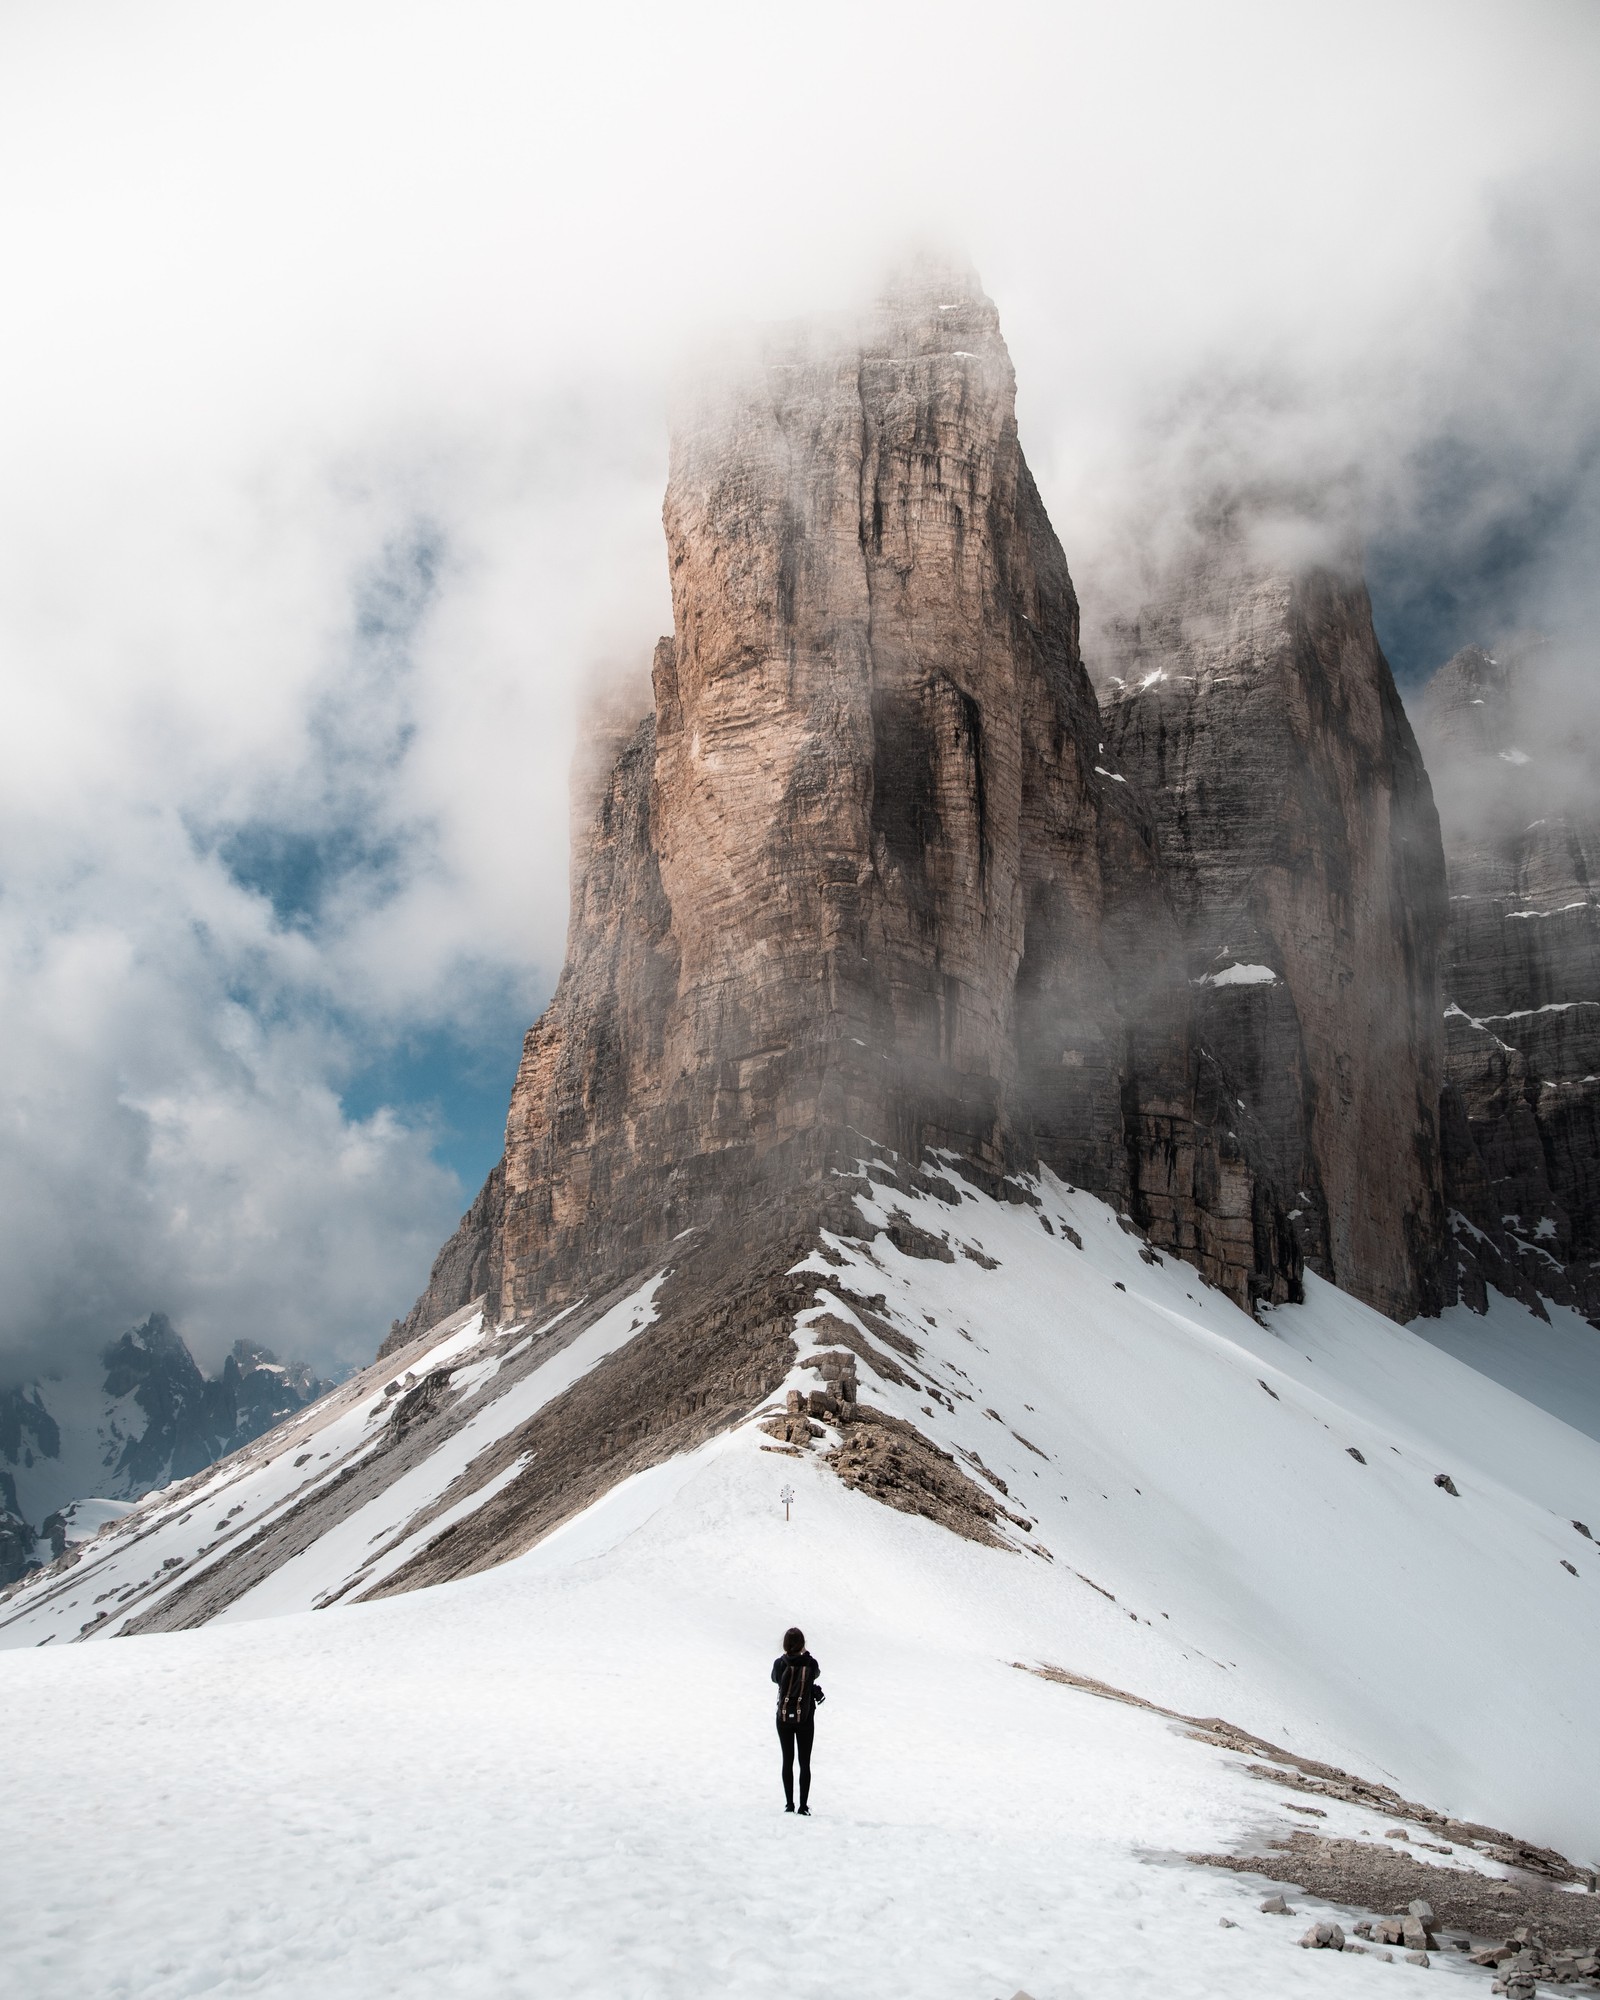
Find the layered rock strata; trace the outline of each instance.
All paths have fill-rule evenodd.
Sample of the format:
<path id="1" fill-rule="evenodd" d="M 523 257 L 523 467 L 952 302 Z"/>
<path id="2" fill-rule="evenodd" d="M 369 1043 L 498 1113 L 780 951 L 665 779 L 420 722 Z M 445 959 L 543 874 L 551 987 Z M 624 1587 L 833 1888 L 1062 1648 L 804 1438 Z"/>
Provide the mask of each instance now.
<path id="1" fill-rule="evenodd" d="M 1016 439 L 1013 374 L 993 307 L 968 280 L 942 279 L 893 293 L 863 328 L 782 335 L 748 378 L 689 407 L 675 431 L 665 512 L 675 631 L 655 649 L 653 701 L 605 775 L 576 855 L 567 960 L 554 1000 L 528 1037 L 509 1113 L 505 1160 L 433 1274 L 424 1316 L 482 1290 L 499 1316 L 528 1313 L 645 1260 L 734 1201 L 853 1164 L 876 1145 L 910 1161 L 947 1147 L 993 1178 L 1040 1161 L 1118 1201 L 1138 1226 L 1245 1302 L 1294 1295 L 1300 1256 L 1254 1120 L 1191 1027 L 1181 938 L 1169 907 L 1155 828 L 1132 789 L 1102 768 L 1100 710 L 1080 658 L 1074 587 Z"/>
<path id="2" fill-rule="evenodd" d="M 1438 785 L 1450 881 L 1450 927 L 1446 971 L 1445 1161 L 1464 1298 L 1482 1310 L 1490 1284 L 1542 1312 L 1541 1297 L 1573 1305 L 1600 1324 L 1600 818 L 1592 806 L 1591 750 L 1553 648 L 1533 646 L 1498 657 L 1470 646 L 1439 669 L 1418 704 L 1419 729 Z"/>
<path id="3" fill-rule="evenodd" d="M 1366 591 L 1353 564 L 1287 565 L 1255 552 L 1250 523 L 1238 512 L 1216 517 L 1163 592 L 1116 634 L 1103 694 L 1105 763 L 1140 789 L 1154 817 L 1196 1007 L 1197 1032 L 1260 1125 L 1269 1174 L 1291 1197 L 1301 1250 L 1311 1267 L 1399 1321 L 1439 1310 L 1454 1293 L 1441 1190 L 1439 960 L 1447 919 L 1443 856 L 1429 779 L 1374 631 Z"/>

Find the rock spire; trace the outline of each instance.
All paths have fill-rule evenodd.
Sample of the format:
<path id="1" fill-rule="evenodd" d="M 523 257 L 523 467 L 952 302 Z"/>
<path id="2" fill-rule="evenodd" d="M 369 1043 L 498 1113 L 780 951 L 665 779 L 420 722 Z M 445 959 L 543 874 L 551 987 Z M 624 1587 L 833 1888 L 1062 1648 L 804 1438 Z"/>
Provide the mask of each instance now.
<path id="1" fill-rule="evenodd" d="M 969 278 L 924 273 L 892 290 L 862 325 L 785 330 L 746 376 L 692 400 L 676 425 L 664 513 L 675 627 L 654 653 L 654 709 L 617 748 L 576 851 L 567 962 L 553 1002 L 529 1034 L 509 1114 L 506 1158 L 442 1259 L 418 1312 L 438 1316 L 474 1284 L 505 1314 L 529 1312 L 605 1266 L 635 1263 L 761 1186 L 796 1185 L 883 1146 L 911 1162 L 946 1147 L 991 1177 L 1040 1160 L 1118 1201 L 1136 1224 L 1245 1301 L 1293 1295 L 1299 1255 L 1255 1128 L 1192 1030 L 1182 951 L 1150 814 L 1102 753 L 1102 717 L 1079 654 L 1077 597 L 1017 439 L 1013 371 L 993 306 Z"/>
<path id="2" fill-rule="evenodd" d="M 1369 601 L 1353 559 L 1286 563 L 1260 550 L 1243 510 L 1225 510 L 1213 518 L 1170 582 L 1121 633 L 1104 701 L 1107 748 L 1142 792 L 1157 822 L 1165 876 L 1181 929 L 1198 1030 L 1260 1122 L 1272 1179 L 1289 1199 L 1307 1264 L 1400 1321 L 1438 1310 L 1454 1296 L 1442 1193 L 1438 1107 L 1442 1049 L 1439 972 L 1449 910 L 1438 820 L 1419 750 L 1373 628 Z"/>

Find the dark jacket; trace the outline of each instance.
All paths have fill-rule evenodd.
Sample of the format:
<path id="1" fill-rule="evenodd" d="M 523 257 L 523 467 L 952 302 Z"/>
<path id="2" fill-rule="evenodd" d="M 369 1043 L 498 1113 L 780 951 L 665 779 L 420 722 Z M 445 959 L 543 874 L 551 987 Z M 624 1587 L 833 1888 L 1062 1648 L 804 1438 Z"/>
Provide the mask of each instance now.
<path id="1" fill-rule="evenodd" d="M 819 1684 L 821 1669 L 807 1650 L 797 1655 L 782 1655 L 774 1662 L 771 1678 L 778 1689 L 778 1713 L 780 1718 L 808 1724 L 812 1720 L 815 1704 L 825 1698 Z"/>

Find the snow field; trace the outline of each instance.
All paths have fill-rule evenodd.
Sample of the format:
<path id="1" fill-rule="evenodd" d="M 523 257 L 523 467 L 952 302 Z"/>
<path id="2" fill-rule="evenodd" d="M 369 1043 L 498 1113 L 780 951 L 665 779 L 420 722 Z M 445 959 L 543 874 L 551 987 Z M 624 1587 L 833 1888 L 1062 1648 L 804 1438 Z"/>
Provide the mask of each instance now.
<path id="1" fill-rule="evenodd" d="M 903 1256 L 886 1238 L 831 1246 L 842 1268 L 812 1259 L 818 1280 L 882 1295 L 900 1326 L 923 1344 L 920 1372 L 953 1406 L 863 1378 L 863 1390 L 956 1453 L 975 1452 L 1029 1517 L 1055 1564 L 1029 1557 L 1013 1577 L 1039 1610 L 1042 1649 L 1057 1618 L 1074 1639 L 1072 1666 L 1190 1714 L 1220 1714 L 1274 1741 L 1392 1783 L 1406 1796 L 1550 1843 L 1586 1861 L 1600 1851 L 1600 1743 L 1587 1666 L 1600 1647 L 1600 1551 L 1571 1525 L 1600 1511 L 1600 1445 L 1313 1277 L 1305 1306 L 1278 1308 L 1260 1325 L 1171 1258 L 1150 1264 L 1107 1206 L 1044 1176 L 1041 1210 L 964 1193 L 960 1208 L 883 1189 L 873 1218 L 886 1224 L 893 1211 L 999 1260 L 992 1272 L 959 1254 L 953 1264 Z M 1114 1606 L 1060 1573 L 1069 1566 L 1116 1599 Z"/>
<path id="2" fill-rule="evenodd" d="M 165 2000 L 174 1995 L 800 1995 L 969 2000 L 1388 1991 L 1421 1977 L 1483 1977 L 1445 1958 L 1430 1972 L 1293 1948 L 1304 1924 L 1259 1916 L 1260 1882 L 1187 1866 L 1188 1851 L 1262 1847 L 1304 1819 L 1287 1795 L 1166 1720 L 1019 1673 L 1013 1662 L 1060 1664 L 1193 1715 L 1215 1715 L 1449 1810 L 1594 1859 L 1599 1759 L 1590 1688 L 1600 1626 L 1600 1554 L 1570 1524 L 1600 1514 L 1600 1445 L 1431 1344 L 1312 1280 L 1307 1304 L 1253 1321 L 1172 1260 L 1147 1261 L 1110 1209 L 1045 1177 L 1032 1207 L 964 1192 L 957 1206 L 880 1187 L 866 1211 L 950 1239 L 953 1263 L 839 1239 L 818 1256 L 792 1384 L 811 1387 L 809 1322 L 870 1295 L 921 1351 L 897 1386 L 860 1367 L 861 1398 L 910 1418 L 1028 1523 L 993 1551 L 844 1489 L 818 1455 L 780 1455 L 752 1421 L 615 1489 L 524 1556 L 476 1579 L 369 1605 L 309 1606 L 426 1539 L 414 1516 L 490 1443 L 648 1322 L 654 1280 L 497 1396 L 498 1374 L 533 1334 L 454 1326 L 412 1372 L 447 1364 L 478 1401 L 470 1421 L 382 1495 L 199 1632 L 74 1646 L 91 1568 L 145 1578 L 169 1537 L 183 1575 L 230 1506 L 257 1520 L 370 1449 L 382 1371 L 194 1486 L 151 1498 L 67 1574 L 1 1606 L 0 1697 L 18 1718 L 0 1871 L 27 1922 L 11 1926 L 4 1980 L 40 2000 Z M 788 1623 L 802 1624 L 824 1669 L 813 1820 L 782 1815 L 767 1668 Z M 1322 1831 L 1379 1839 L 1387 1822 L 1323 1799 Z"/>
<path id="3" fill-rule="evenodd" d="M 747 1431 L 629 1483 L 527 1557 L 468 1582 L 377 1604 L 93 1647 L 10 1654 L 0 1666 L 13 1713 L 30 1718 L 12 1766 L 3 1876 L 28 1922 L 11 1930 L 6 1978 L 40 2000 L 169 2000 L 203 1993 L 325 2000 L 508 1995 L 663 2000 L 706 1994 L 991 2000 L 1023 1986 L 1040 2000 L 1100 1995 L 1393 1993 L 1412 1971 L 1296 1950 L 1301 1923 L 1259 1916 L 1260 1882 L 1188 1867 L 1179 1857 L 1294 1825 L 1279 1793 L 1163 1719 L 1045 1683 L 1006 1664 L 1002 1652 L 1026 1617 L 1008 1591 L 1017 1562 L 845 1492 L 820 1466 L 767 1456 Z M 813 1819 L 783 1815 L 767 1671 L 784 1625 L 804 1622 L 830 1697 L 819 1717 Z M 1333 1805 L 1329 1825 L 1382 1831 L 1367 1815 Z M 789 1524 L 775 1495 L 784 1476 L 799 1495 Z"/>
<path id="4" fill-rule="evenodd" d="M 1508 1296 L 1490 1290 L 1487 1313 L 1480 1315 L 1459 1304 L 1432 1321 L 1417 1321 L 1413 1329 L 1426 1340 L 1592 1438 L 1600 1439 L 1600 1334 L 1571 1308 L 1547 1303 L 1548 1323 Z M 1600 1522 L 1589 1522 L 1593 1531 L 1600 1535 Z"/>

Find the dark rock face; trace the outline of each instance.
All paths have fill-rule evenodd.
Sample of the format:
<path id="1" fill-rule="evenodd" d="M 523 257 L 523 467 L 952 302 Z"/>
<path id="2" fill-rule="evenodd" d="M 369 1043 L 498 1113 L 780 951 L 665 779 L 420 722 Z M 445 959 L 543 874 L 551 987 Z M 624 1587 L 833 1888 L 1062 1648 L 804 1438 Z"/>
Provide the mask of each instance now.
<path id="1" fill-rule="evenodd" d="M 1575 1306 L 1600 1324 L 1600 899 L 1600 813 L 1592 806 L 1591 745 L 1578 733 L 1553 654 L 1538 646 L 1497 658 L 1474 646 L 1458 654 L 1435 674 L 1419 704 L 1418 727 L 1438 784 L 1450 881 L 1450 933 L 1446 969 L 1445 1159 L 1463 1296 L 1482 1310 L 1488 1283 L 1542 1311 L 1540 1296 Z"/>
<path id="2" fill-rule="evenodd" d="M 1443 855 L 1427 773 L 1375 636 L 1365 589 L 1353 570 L 1285 567 L 1252 554 L 1245 525 L 1222 518 L 1162 594 L 1120 633 L 1104 696 L 1104 762 L 1141 790 L 1155 819 L 1167 883 L 1178 915 L 1200 1044 L 1214 1056 L 1255 1122 L 1268 1177 L 1289 1196 L 1299 1243 L 1308 1264 L 1396 1320 L 1437 1311 L 1454 1296 L 1441 1190 L 1439 964 L 1447 920 Z"/>
<path id="3" fill-rule="evenodd" d="M 992 1177 L 1040 1161 L 1118 1201 L 1149 1234 L 1245 1302 L 1295 1295 L 1300 1251 L 1266 1165 L 1267 1130 L 1238 1110 L 1218 1059 L 1192 1033 L 1181 936 L 1169 906 L 1154 824 L 1131 789 L 1097 768 L 1103 726 L 1080 657 L 1074 587 L 1016 440 L 1013 373 L 992 306 L 968 280 L 939 278 L 890 296 L 864 328 L 783 336 L 746 380 L 685 413 L 674 439 L 665 514 L 675 631 L 655 649 L 654 708 L 617 747 L 576 850 L 567 962 L 551 1005 L 529 1034 L 508 1118 L 506 1154 L 395 1340 L 482 1292 L 499 1317 L 532 1313 L 639 1265 L 734 1203 L 852 1165 L 876 1144 L 911 1160 L 946 1146 Z"/>
<path id="4" fill-rule="evenodd" d="M 302 1368 L 285 1368 L 270 1352 L 243 1341 L 236 1342 L 218 1378 L 206 1378 L 166 1316 L 157 1312 L 105 1350 L 105 1393 L 115 1400 L 131 1396 L 146 1420 L 142 1434 L 128 1438 L 111 1472 L 110 1484 L 119 1496 L 136 1497 L 170 1480 L 188 1477 L 259 1435 L 330 1387 Z"/>
<path id="5" fill-rule="evenodd" d="M 157 1313 L 124 1335 L 104 1352 L 105 1388 L 111 1399 L 132 1398 L 146 1418 L 142 1435 L 128 1438 L 113 1471 L 113 1480 L 142 1493 L 170 1477 L 185 1477 L 215 1459 L 233 1413 L 223 1403 L 220 1384 L 208 1382 L 165 1315 Z"/>
<path id="6" fill-rule="evenodd" d="M 14 1479 L 8 1473 L 0 1472 L 0 1589 L 17 1581 L 32 1563 L 35 1543 L 34 1531 L 21 1514 Z"/>
<path id="7" fill-rule="evenodd" d="M 32 1463 L 34 1458 L 53 1458 L 59 1456 L 61 1447 L 59 1426 L 41 1400 L 37 1385 L 25 1388 L 14 1386 L 0 1389 L 0 1457 L 14 1467 Z M 0 1479 L 9 1481 L 12 1476 L 0 1471 Z M 14 1508 L 15 1494 L 13 1486 L 11 1502 Z"/>

